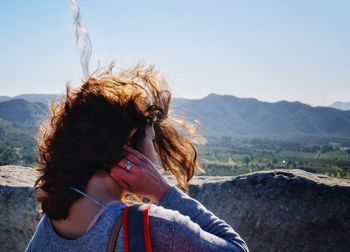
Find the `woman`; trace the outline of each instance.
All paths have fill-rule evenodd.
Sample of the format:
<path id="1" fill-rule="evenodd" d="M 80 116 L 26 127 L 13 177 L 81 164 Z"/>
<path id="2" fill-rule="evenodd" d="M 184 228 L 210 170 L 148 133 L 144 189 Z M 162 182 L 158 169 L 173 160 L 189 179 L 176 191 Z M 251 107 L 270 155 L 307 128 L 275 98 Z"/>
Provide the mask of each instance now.
<path id="1" fill-rule="evenodd" d="M 171 118 L 168 114 L 170 102 L 170 93 L 167 89 L 166 83 L 153 68 L 145 69 L 139 66 L 133 69 L 122 71 L 116 76 L 111 71 L 91 77 L 85 81 L 81 88 L 75 89 L 68 87 L 66 99 L 52 108 L 52 119 L 42 129 L 38 144 L 40 157 L 39 162 L 40 176 L 36 182 L 37 197 L 45 214 L 28 246 L 26 251 L 105 251 L 112 229 L 130 198 L 145 197 L 153 203 L 149 210 L 150 239 L 153 251 L 248 251 L 246 244 L 234 230 L 199 203 L 168 182 L 155 167 L 156 162 L 176 177 L 178 187 L 186 191 L 189 180 L 200 167 L 197 161 L 197 152 L 190 138 L 191 129 L 181 121 Z M 116 251 L 124 251 L 122 228 L 117 239 Z"/>

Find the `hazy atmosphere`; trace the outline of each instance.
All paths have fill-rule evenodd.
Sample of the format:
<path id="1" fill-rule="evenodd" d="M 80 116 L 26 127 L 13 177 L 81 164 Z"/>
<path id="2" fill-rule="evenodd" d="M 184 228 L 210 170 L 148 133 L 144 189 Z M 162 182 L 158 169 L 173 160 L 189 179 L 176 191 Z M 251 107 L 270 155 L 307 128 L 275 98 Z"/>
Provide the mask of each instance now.
<path id="1" fill-rule="evenodd" d="M 228 94 L 240 97 L 253 97 L 264 101 L 297 100 L 314 106 L 318 105 L 327 106 L 336 101 L 350 101 L 350 15 L 350 1 L 146 1 L 110 1 L 79 1 L 83 18 L 83 24 L 89 31 L 93 45 L 91 69 L 96 68 L 98 59 L 104 66 L 115 60 L 120 67 L 129 67 L 141 60 L 147 64 L 154 64 L 166 75 L 175 97 L 200 98 L 212 93 Z M 75 86 L 79 85 L 82 74 L 75 45 L 69 1 L 24 1 L 14 0 L 1 2 L 0 28 L 1 32 L 0 49 L 2 59 L 0 65 L 1 72 L 0 79 L 1 95 L 13 96 L 24 93 L 63 93 L 66 81 L 72 81 Z"/>
<path id="2" fill-rule="evenodd" d="M 147 0 L 84 0 L 28 1 L 0 1 L 0 73 L 0 251 L 165 251 L 169 252 L 206 251 L 240 251 L 244 252 L 283 251 L 350 251 L 350 1 L 324 0 L 179 0 L 175 1 Z M 170 91 L 163 81 L 163 75 L 168 82 Z M 116 66 L 113 72 L 109 67 L 111 62 Z M 66 88 L 67 83 L 76 88 Z"/>

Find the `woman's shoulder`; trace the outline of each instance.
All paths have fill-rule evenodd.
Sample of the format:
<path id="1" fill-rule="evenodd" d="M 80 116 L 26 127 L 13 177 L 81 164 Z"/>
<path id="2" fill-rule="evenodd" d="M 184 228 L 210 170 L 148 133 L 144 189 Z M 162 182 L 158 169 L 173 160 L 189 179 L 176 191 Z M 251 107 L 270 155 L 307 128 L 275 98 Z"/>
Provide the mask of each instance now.
<path id="1" fill-rule="evenodd" d="M 75 248 L 88 249 L 85 251 L 97 251 L 105 247 L 109 236 L 110 231 L 114 224 L 121 214 L 122 211 L 125 206 L 123 203 L 115 201 L 108 204 L 103 212 L 93 223 L 84 234 L 75 239 L 67 239 L 59 235 L 55 230 L 49 217 L 46 214 L 42 217 L 31 240 L 27 247 L 26 251 L 39 251 L 43 248 L 47 248 L 55 250 L 54 248 L 61 248 L 58 250 L 66 250 L 71 251 Z"/>
<path id="2" fill-rule="evenodd" d="M 51 227 L 49 218 L 44 214 L 37 226 L 33 236 L 32 237 L 25 251 L 38 251 L 40 247 L 45 247 L 49 241 L 48 237 L 50 237 L 49 232 L 50 234 L 50 229 Z"/>
<path id="3" fill-rule="evenodd" d="M 103 219 L 104 222 L 107 222 L 107 224 L 111 224 L 111 223 L 115 222 L 116 219 L 121 213 L 125 207 L 125 204 L 120 201 L 112 201 L 105 205 L 105 208 L 100 210 L 92 220 L 88 229 L 89 230 L 97 223 Z"/>

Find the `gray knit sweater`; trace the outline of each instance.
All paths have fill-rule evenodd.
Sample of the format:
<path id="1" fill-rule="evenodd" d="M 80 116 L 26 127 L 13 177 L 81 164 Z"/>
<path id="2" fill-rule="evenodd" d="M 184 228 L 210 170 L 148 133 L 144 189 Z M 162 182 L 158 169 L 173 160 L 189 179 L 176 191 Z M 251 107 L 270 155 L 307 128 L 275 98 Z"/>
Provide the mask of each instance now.
<path id="1" fill-rule="evenodd" d="M 151 242 L 153 251 L 170 251 L 182 252 L 189 251 L 193 252 L 198 251 L 248 251 L 247 245 L 237 233 L 227 224 L 222 220 L 218 218 L 201 204 L 173 186 L 167 192 L 160 201 L 158 205 L 152 205 L 149 211 L 150 219 L 150 226 Z M 88 231 L 76 239 L 72 240 L 65 239 L 57 234 L 54 229 L 49 218 L 45 215 L 41 220 L 34 235 L 31 240 L 26 250 L 30 252 L 35 251 L 105 251 L 111 230 L 116 221 L 121 214 L 125 205 L 118 201 L 111 203 L 94 224 L 88 230 Z M 123 229 L 121 229 L 117 242 L 117 246 L 115 251 L 123 251 Z"/>

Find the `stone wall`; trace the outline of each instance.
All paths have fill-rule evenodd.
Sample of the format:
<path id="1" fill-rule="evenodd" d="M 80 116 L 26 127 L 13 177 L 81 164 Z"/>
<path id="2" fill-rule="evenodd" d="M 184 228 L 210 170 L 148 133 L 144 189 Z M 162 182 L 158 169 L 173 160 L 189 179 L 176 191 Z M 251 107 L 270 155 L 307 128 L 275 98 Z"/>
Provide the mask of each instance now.
<path id="1" fill-rule="evenodd" d="M 350 181 L 330 178 L 326 176 L 313 174 L 298 170 L 275 170 L 249 174 L 233 177 L 196 177 L 190 186 L 190 195 L 200 201 L 210 210 L 230 224 L 241 236 L 247 243 L 251 251 L 347 251 L 350 246 Z M 40 218 L 34 196 L 34 191 L 32 187 L 37 173 L 30 168 L 10 166 L 2 166 L 0 170 L 0 198 L 1 202 L 0 221 L 0 251 L 23 251 L 31 236 Z"/>
<path id="2" fill-rule="evenodd" d="M 227 221 L 241 236 L 247 243 L 250 251 L 349 251 L 350 245 L 350 181 L 334 179 L 321 175 L 317 175 L 298 170 L 276 170 L 274 171 L 260 172 L 229 178 L 219 182 L 212 182 L 208 181 L 197 183 L 190 188 L 190 194 L 223 219 Z"/>
<path id="3" fill-rule="evenodd" d="M 7 166 L 2 166 L 0 169 L 0 203 L 1 201 L 0 210 L 0 251 L 24 251 L 25 248 L 35 230 L 37 224 L 40 219 L 40 215 L 37 210 L 37 203 L 35 199 L 33 187 L 36 175 L 35 171 L 29 167 Z"/>

